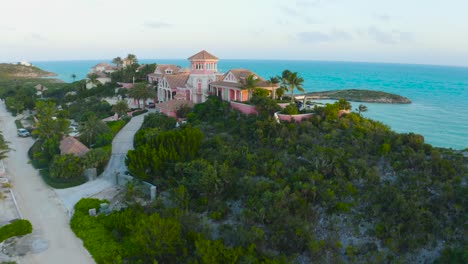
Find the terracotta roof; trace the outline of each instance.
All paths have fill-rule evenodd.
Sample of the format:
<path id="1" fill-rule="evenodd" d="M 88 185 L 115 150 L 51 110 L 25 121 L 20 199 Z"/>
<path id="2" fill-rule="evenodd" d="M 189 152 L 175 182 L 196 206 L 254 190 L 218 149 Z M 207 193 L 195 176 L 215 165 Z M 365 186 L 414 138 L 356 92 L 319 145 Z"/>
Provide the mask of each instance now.
<path id="1" fill-rule="evenodd" d="M 250 70 L 246 69 L 231 69 L 224 75 L 226 76 L 230 72 L 239 80 L 241 80 L 246 78 L 250 75 L 252 75 L 252 74 L 256 76 L 262 81 L 266 80 L 265 79 L 261 77 L 261 76 Z"/>
<path id="2" fill-rule="evenodd" d="M 166 70 L 172 70 L 173 73 L 171 74 L 177 74 L 179 72 L 180 68 L 179 66 L 172 64 L 158 64 L 156 68 L 154 73 L 159 74 L 166 74 Z"/>
<path id="3" fill-rule="evenodd" d="M 175 111 L 179 109 L 181 106 L 186 105 L 193 107 L 194 103 L 190 101 L 186 100 L 172 100 L 164 102 L 155 105 L 156 108 L 160 109 L 161 112 Z"/>
<path id="4" fill-rule="evenodd" d="M 218 60 L 220 59 L 211 54 L 204 50 L 203 50 L 198 53 L 188 58 L 188 60 Z"/>
<path id="5" fill-rule="evenodd" d="M 191 71 L 191 69 L 187 67 L 185 67 L 181 69 L 180 68 L 179 73 L 190 73 Z"/>
<path id="6" fill-rule="evenodd" d="M 61 154 L 73 154 L 80 157 L 85 155 L 86 153 L 90 151 L 87 147 L 78 140 L 72 137 L 67 137 L 60 141 L 60 148 Z"/>
<path id="7" fill-rule="evenodd" d="M 189 78 L 189 74 L 179 74 L 175 75 L 166 75 L 163 77 L 169 84 L 171 88 L 171 89 L 175 89 L 178 87 L 185 87 L 188 79 Z"/>
<path id="8" fill-rule="evenodd" d="M 108 63 L 103 62 L 101 63 L 100 63 L 96 65 L 93 67 L 92 68 L 94 69 L 98 67 L 105 67 L 103 68 L 114 67 Z"/>
<path id="9" fill-rule="evenodd" d="M 252 71 L 247 69 L 232 69 L 227 72 L 227 73 L 220 77 L 218 77 L 218 81 L 210 83 L 210 85 L 214 85 L 235 88 L 242 88 L 243 84 L 245 83 L 245 79 L 250 75 L 252 74 L 258 77 L 259 81 L 256 85 L 260 88 L 271 90 L 272 87 L 270 83 L 259 75 Z M 235 76 L 237 80 L 240 80 L 237 82 L 229 82 L 223 81 L 224 79 L 229 73 L 231 73 Z M 279 87 L 279 84 L 277 84 L 276 87 Z"/>
<path id="10" fill-rule="evenodd" d="M 120 88 L 124 88 L 129 89 L 133 88 L 134 84 L 132 83 L 124 83 L 118 82 L 117 84 L 121 86 Z"/>

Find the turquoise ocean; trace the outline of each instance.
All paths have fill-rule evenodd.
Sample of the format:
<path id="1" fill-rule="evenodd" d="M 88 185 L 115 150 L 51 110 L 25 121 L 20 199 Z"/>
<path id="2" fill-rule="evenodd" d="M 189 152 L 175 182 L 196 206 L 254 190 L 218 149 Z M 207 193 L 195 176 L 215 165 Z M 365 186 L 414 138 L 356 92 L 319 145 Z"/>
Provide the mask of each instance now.
<path id="1" fill-rule="evenodd" d="M 401 95 L 409 98 L 414 103 L 406 105 L 399 105 L 364 103 L 370 109 L 363 115 L 382 122 L 398 132 L 414 132 L 424 136 L 426 142 L 435 146 L 457 149 L 468 148 L 468 67 L 458 67 L 423 65 L 371 63 L 339 62 L 304 61 L 252 60 L 219 60 L 218 69 L 225 72 L 233 68 L 247 68 L 266 78 L 280 74 L 285 69 L 299 72 L 305 80 L 304 86 L 307 91 L 315 91 L 347 89 L 363 89 L 384 91 Z M 90 68 L 103 60 L 88 60 L 86 61 L 44 61 L 32 62 L 38 67 L 58 74 L 57 78 L 61 79 L 66 82 L 72 82 L 71 74 L 77 74 L 77 80 L 85 78 Z M 189 64 L 187 60 L 178 59 L 168 60 L 141 59 L 138 63 L 176 64 L 186 68 Z M 353 103 L 355 109 L 359 103 Z"/>

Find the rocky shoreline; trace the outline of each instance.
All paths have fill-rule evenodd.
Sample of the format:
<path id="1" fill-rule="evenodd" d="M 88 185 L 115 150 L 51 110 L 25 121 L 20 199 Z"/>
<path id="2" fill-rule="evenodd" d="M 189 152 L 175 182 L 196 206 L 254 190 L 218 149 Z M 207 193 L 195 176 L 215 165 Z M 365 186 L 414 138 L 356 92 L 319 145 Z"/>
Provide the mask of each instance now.
<path id="1" fill-rule="evenodd" d="M 332 99 L 333 100 L 344 99 L 349 101 L 358 102 L 378 103 L 393 104 L 408 104 L 412 103 L 410 99 L 400 95 L 388 93 L 380 91 L 365 90 L 357 89 L 349 89 L 345 90 L 335 90 L 316 92 L 310 92 L 305 94 L 307 99 L 318 100 Z M 302 94 L 300 97 L 304 98 Z M 297 98 L 300 96 L 295 96 Z"/>

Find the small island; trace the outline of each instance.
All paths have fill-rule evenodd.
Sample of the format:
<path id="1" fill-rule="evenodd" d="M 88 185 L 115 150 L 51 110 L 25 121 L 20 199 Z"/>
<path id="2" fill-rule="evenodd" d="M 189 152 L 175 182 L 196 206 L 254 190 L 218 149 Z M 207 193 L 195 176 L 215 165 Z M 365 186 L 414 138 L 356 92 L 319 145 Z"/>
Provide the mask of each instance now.
<path id="1" fill-rule="evenodd" d="M 412 102 L 407 98 L 399 95 L 378 91 L 355 89 L 348 89 L 346 90 L 335 90 L 316 92 L 310 92 L 305 94 L 306 98 L 315 100 L 328 99 L 344 99 L 348 101 L 361 102 L 375 103 L 398 104 L 409 104 Z M 296 96 L 296 99 L 304 99 L 303 95 L 299 96 Z"/>

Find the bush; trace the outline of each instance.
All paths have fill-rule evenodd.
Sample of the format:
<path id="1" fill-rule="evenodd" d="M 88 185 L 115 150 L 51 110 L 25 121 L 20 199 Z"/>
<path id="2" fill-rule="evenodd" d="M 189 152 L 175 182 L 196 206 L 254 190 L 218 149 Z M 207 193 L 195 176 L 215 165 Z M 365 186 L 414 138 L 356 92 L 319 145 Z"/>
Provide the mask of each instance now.
<path id="1" fill-rule="evenodd" d="M 137 111 L 132 114 L 133 117 L 140 115 L 141 115 L 148 112 L 148 110 L 144 109 L 146 110 L 143 110 Z"/>
<path id="2" fill-rule="evenodd" d="M 291 115 L 295 115 L 299 114 L 299 111 L 296 105 L 294 104 L 290 104 L 284 108 L 282 112 L 284 114 Z"/>
<path id="3" fill-rule="evenodd" d="M 87 181 L 86 177 L 82 176 L 75 178 L 66 180 L 62 179 L 57 179 L 50 177 L 49 170 L 50 169 L 41 169 L 39 172 L 41 176 L 45 183 L 49 185 L 51 187 L 57 189 L 62 189 L 74 187 L 82 184 L 86 182 L 88 182 Z"/>
<path id="4" fill-rule="evenodd" d="M 9 238 L 16 236 L 22 236 L 28 234 L 32 232 L 32 227 L 31 223 L 27 220 L 18 220 L 10 224 L 4 226 L 0 228 L 0 243 Z"/>
<path id="5" fill-rule="evenodd" d="M 20 120 L 15 120 L 15 122 L 17 129 L 22 128 L 24 128 Z"/>
<path id="6" fill-rule="evenodd" d="M 131 120 L 127 118 L 125 119 L 114 121 L 107 122 L 107 124 L 111 131 L 114 136 Z"/>
<path id="7" fill-rule="evenodd" d="M 58 179 L 66 179 L 66 180 L 80 177 L 84 171 L 84 167 L 80 157 L 77 157 L 72 154 L 67 154 L 63 155 L 58 155 L 54 156 L 53 160 L 49 167 L 50 173 L 50 177 Z"/>

